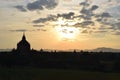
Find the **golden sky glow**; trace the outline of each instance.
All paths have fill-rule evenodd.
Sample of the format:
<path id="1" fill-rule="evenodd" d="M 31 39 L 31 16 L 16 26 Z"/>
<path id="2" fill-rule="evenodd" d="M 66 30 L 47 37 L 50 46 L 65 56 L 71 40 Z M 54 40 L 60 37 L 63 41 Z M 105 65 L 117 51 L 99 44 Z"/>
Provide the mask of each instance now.
<path id="1" fill-rule="evenodd" d="M 22 34 L 23 32 L 27 32 L 26 33 L 27 40 L 31 43 L 32 48 L 39 50 L 40 48 L 49 49 L 91 49 L 99 47 L 103 47 L 120 48 L 119 39 L 120 41 L 120 14 L 119 10 L 120 2 L 119 0 L 1 0 L 0 3 L 1 3 L 0 8 L 0 49 L 12 48 L 16 48 L 16 44 L 21 40 Z"/>

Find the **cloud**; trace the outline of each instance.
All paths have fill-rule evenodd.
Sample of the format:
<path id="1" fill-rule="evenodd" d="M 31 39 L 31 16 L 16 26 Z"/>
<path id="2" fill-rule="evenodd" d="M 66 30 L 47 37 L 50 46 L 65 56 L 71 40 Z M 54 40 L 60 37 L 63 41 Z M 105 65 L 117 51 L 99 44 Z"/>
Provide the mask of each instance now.
<path id="1" fill-rule="evenodd" d="M 42 0 L 38 1 L 40 0 L 36 1 L 32 3 L 28 3 L 27 5 L 27 9 L 32 11 L 33 10 L 38 10 L 36 9 L 41 10 L 43 10 L 43 7 L 40 2 Z"/>
<path id="2" fill-rule="evenodd" d="M 114 35 L 120 35 L 120 30 L 119 32 L 115 32 Z"/>
<path id="3" fill-rule="evenodd" d="M 27 10 L 32 11 L 38 10 L 42 10 L 46 8 L 47 9 L 54 9 L 58 4 L 58 0 L 37 0 L 35 1 L 34 1 L 25 5 L 26 6 L 20 5 L 14 6 L 15 9 L 16 7 L 19 11 L 26 12 Z"/>
<path id="4" fill-rule="evenodd" d="M 73 12 L 69 12 L 69 13 L 57 14 L 58 19 L 60 17 L 62 17 L 66 19 L 72 19 L 75 13 Z"/>
<path id="5" fill-rule="evenodd" d="M 96 30 L 98 31 L 94 31 L 94 33 L 105 33 L 109 31 L 104 30 Z"/>
<path id="6" fill-rule="evenodd" d="M 90 6 L 90 3 L 89 5 L 88 0 L 84 0 L 86 1 L 80 3 L 81 6 L 85 6 L 86 7 Z"/>
<path id="7" fill-rule="evenodd" d="M 72 26 L 76 27 L 82 27 L 81 24 L 82 23 L 77 23 Z"/>
<path id="8" fill-rule="evenodd" d="M 54 15 L 49 15 L 43 18 L 39 18 L 34 20 L 33 21 L 34 24 L 43 23 L 43 24 L 47 22 L 53 22 L 53 23 L 57 21 L 59 19 L 57 18 L 62 18 L 64 20 L 65 18 L 65 24 L 61 25 L 62 27 L 66 26 L 68 27 L 72 27 L 81 28 L 83 30 L 82 33 L 104 33 L 108 31 L 106 30 L 117 30 L 119 29 L 120 31 L 120 26 L 119 28 L 120 23 L 115 21 L 116 20 L 110 12 L 105 10 L 103 11 L 98 11 L 101 6 L 102 5 L 99 5 L 91 3 L 92 1 L 90 2 L 90 0 L 86 0 L 80 3 L 81 10 L 80 8 L 79 14 L 75 14 L 74 12 L 68 12 L 60 14 L 61 13 Z M 53 9 L 56 5 L 50 5 L 52 4 L 56 1 L 54 0 L 37 0 L 31 3 L 27 4 L 27 9 L 31 11 L 38 10 L 43 10 L 45 8 L 49 9 Z M 72 25 L 68 24 L 69 23 L 71 22 L 66 23 L 68 22 L 66 21 L 70 21 L 75 22 L 74 19 L 75 21 L 76 19 L 76 23 Z M 42 27 L 42 25 L 32 25 L 35 27 Z M 53 1 L 52 3 L 48 5 L 47 1 Z M 93 27 L 94 27 L 99 24 L 100 26 L 93 29 Z M 66 32 L 66 30 L 62 31 L 65 32 Z M 105 27 L 101 27 L 101 25 L 103 26 Z M 107 1 L 110 2 L 112 1 Z M 47 7 L 49 6 L 49 8 Z M 97 24 L 96 23 L 97 21 Z M 87 30 L 84 30 L 85 29 Z"/>
<path id="9" fill-rule="evenodd" d="M 87 28 L 89 26 L 94 26 L 96 24 L 92 21 L 82 21 L 84 22 L 79 22 L 73 25 L 74 27 L 79 28 L 79 27 L 83 28 Z"/>
<path id="10" fill-rule="evenodd" d="M 27 11 L 22 5 L 18 5 L 13 7 L 15 8 L 22 12 L 26 12 Z"/>
<path id="11" fill-rule="evenodd" d="M 105 30 L 94 30 L 84 29 L 81 33 L 87 34 L 96 33 L 107 33 L 109 31 Z"/>
<path id="12" fill-rule="evenodd" d="M 48 30 L 44 29 L 40 29 L 40 31 L 44 31 L 44 32 Z"/>
<path id="13" fill-rule="evenodd" d="M 15 32 L 25 32 L 29 30 L 25 29 L 18 29 L 16 30 L 10 30 L 8 31 Z"/>
<path id="14" fill-rule="evenodd" d="M 83 19 L 82 22 L 79 22 L 74 25 L 76 27 L 80 27 L 84 29 L 86 29 L 81 32 L 84 33 L 92 33 L 90 32 L 95 33 L 102 33 L 106 32 L 110 30 L 115 30 L 120 29 L 120 27 L 117 26 L 120 25 L 120 23 L 117 23 L 116 20 L 112 15 L 112 14 L 109 13 L 111 12 L 104 10 L 103 12 L 99 11 L 98 13 L 98 11 L 101 6 L 102 5 L 97 6 L 99 5 L 93 4 L 88 0 L 86 0 L 80 3 L 81 8 L 82 7 L 80 11 L 80 15 L 75 18 L 81 18 Z M 95 29 L 92 29 L 92 27 L 96 25 L 96 21 L 98 22 L 100 26 L 98 27 L 100 28 L 96 27 Z M 93 30 L 91 32 L 90 28 L 91 29 Z M 110 0 L 107 2 L 111 2 Z M 101 25 L 103 26 L 105 27 L 101 27 Z M 91 27 L 86 27 L 89 26 Z"/>
<path id="15" fill-rule="evenodd" d="M 33 25 L 33 27 L 44 27 L 44 25 Z"/>
<path id="16" fill-rule="evenodd" d="M 109 13 L 105 12 L 101 14 L 102 19 L 103 18 L 108 17 L 112 17 Z"/>
<path id="17" fill-rule="evenodd" d="M 81 32 L 82 33 L 88 33 L 90 32 L 86 29 Z"/>
<path id="18" fill-rule="evenodd" d="M 33 31 L 41 31 L 46 32 L 48 30 L 44 29 L 38 29 Z"/>
<path id="19" fill-rule="evenodd" d="M 111 14 L 107 12 L 102 12 L 104 13 L 98 14 L 95 16 L 97 22 L 99 22 L 101 24 L 107 26 L 105 27 L 109 26 L 113 26 L 114 27 L 116 23 L 117 19 L 114 18 Z"/>
<path id="20" fill-rule="evenodd" d="M 97 21 L 102 21 L 102 19 L 105 19 L 106 17 L 106 19 L 114 17 L 109 13 L 107 12 L 102 12 L 104 13 L 96 14 L 95 15 L 95 19 L 96 17 Z"/>
<path id="21" fill-rule="evenodd" d="M 92 12 L 93 11 L 99 8 L 99 6 L 95 5 L 94 4 L 91 8 Z"/>
<path id="22" fill-rule="evenodd" d="M 94 22 L 92 21 L 83 21 L 81 24 L 81 26 L 87 26 L 91 25 L 94 26 Z"/>
<path id="23" fill-rule="evenodd" d="M 105 30 L 112 29 L 112 27 L 110 26 L 101 25 L 98 29 L 101 30 Z"/>
<path id="24" fill-rule="evenodd" d="M 82 8 L 80 11 L 81 17 L 85 20 L 91 20 L 94 15 L 95 17 L 95 10 L 96 10 L 100 7 L 97 5 L 92 5 L 89 0 L 85 0 L 85 1 L 80 3 L 80 5 Z"/>
<path id="25" fill-rule="evenodd" d="M 106 11 L 109 11 L 113 16 L 114 17 L 118 18 L 119 16 L 120 18 L 120 5 L 117 5 L 113 7 L 107 9 Z"/>
<path id="26" fill-rule="evenodd" d="M 92 15 L 92 11 L 90 9 L 82 8 L 83 9 L 79 12 L 82 14 L 90 17 Z"/>
<path id="27" fill-rule="evenodd" d="M 101 22 L 102 20 L 102 18 L 97 18 L 96 21 Z"/>
<path id="28" fill-rule="evenodd" d="M 31 3 L 28 3 L 27 5 L 27 9 L 31 11 L 38 10 L 43 10 L 44 8 L 51 9 L 55 8 L 57 5 L 58 4 L 56 0 L 37 0 Z"/>
<path id="29" fill-rule="evenodd" d="M 75 24 L 78 25 L 80 25 L 82 28 L 87 27 L 91 25 L 92 26 L 94 26 L 94 22 L 92 21 L 84 21 L 80 23 Z"/>
<path id="30" fill-rule="evenodd" d="M 112 2 L 112 0 L 108 0 L 108 2 Z"/>
<path id="31" fill-rule="evenodd" d="M 57 19 L 61 17 L 65 19 L 73 19 L 74 15 L 74 13 L 72 12 L 68 12 L 70 13 L 66 13 L 54 15 L 49 15 L 45 18 L 41 18 L 34 20 L 33 19 L 33 23 L 37 23 L 35 24 L 40 23 L 44 23 L 50 21 L 57 21 Z"/>
<path id="32" fill-rule="evenodd" d="M 44 32 L 48 30 L 44 29 L 38 29 L 34 30 L 22 29 L 17 29 L 15 30 L 10 30 L 8 31 L 15 32 L 27 32 L 40 31 L 44 31 Z"/>
<path id="33" fill-rule="evenodd" d="M 120 22 L 116 22 L 118 23 L 112 24 L 113 27 L 111 27 L 115 30 L 120 30 Z"/>
<path id="34" fill-rule="evenodd" d="M 45 18 L 41 18 L 34 20 L 33 19 L 33 23 L 37 23 L 35 24 L 40 23 L 44 23 L 48 21 L 56 21 L 56 16 L 54 15 L 49 15 Z"/>

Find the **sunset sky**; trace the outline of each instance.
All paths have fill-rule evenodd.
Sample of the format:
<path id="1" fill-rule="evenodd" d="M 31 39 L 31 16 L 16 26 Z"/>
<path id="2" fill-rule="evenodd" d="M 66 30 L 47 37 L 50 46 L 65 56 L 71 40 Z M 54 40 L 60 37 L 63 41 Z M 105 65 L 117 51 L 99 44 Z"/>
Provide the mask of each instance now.
<path id="1" fill-rule="evenodd" d="M 62 50 L 71 49 L 92 49 L 100 47 L 107 47 L 120 49 L 120 0 L 0 0 L 0 49 L 9 49 L 16 48 L 16 45 L 21 39 L 24 31 L 27 39 L 30 44 L 31 44 L 31 48 L 37 49 L 38 50 L 42 48 L 45 49 L 58 49 Z"/>

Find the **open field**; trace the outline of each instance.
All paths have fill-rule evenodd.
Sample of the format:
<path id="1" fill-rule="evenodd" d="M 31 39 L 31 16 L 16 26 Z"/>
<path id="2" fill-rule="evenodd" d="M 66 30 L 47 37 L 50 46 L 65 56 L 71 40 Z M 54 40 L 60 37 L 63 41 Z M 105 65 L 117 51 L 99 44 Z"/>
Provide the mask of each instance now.
<path id="1" fill-rule="evenodd" d="M 47 69 L 31 68 L 0 68 L 0 80 L 120 80 L 120 73 L 112 73 L 96 72 L 87 71 L 75 70 L 67 70 L 57 69 L 59 70 L 55 69 Z"/>

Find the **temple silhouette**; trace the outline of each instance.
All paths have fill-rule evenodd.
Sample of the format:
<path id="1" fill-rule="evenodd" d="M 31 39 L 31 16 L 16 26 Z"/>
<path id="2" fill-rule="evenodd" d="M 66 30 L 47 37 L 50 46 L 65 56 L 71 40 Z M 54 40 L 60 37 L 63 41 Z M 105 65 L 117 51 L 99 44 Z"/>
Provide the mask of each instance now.
<path id="1" fill-rule="evenodd" d="M 26 53 L 30 52 L 31 48 L 30 44 L 26 39 L 25 33 L 23 33 L 22 40 L 17 43 L 17 47 L 16 51 L 22 53 Z"/>

